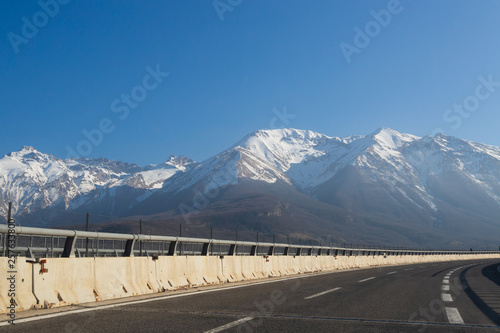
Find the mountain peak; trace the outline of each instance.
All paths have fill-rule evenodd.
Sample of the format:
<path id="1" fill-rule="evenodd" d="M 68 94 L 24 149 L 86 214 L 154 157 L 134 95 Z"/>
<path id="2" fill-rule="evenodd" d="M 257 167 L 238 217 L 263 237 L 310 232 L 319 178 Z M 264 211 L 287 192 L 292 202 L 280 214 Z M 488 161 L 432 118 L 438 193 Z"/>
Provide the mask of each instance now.
<path id="1" fill-rule="evenodd" d="M 393 129 L 389 127 L 381 127 L 377 129 L 372 133 L 372 135 L 383 134 L 389 133 L 392 134 L 401 134 L 400 132 Z"/>
<path id="2" fill-rule="evenodd" d="M 31 146 L 23 146 L 20 150 L 15 152 L 11 152 L 10 154 L 7 154 L 7 156 L 20 158 L 38 155 L 46 155 L 41 153 L 33 147 Z"/>
<path id="3" fill-rule="evenodd" d="M 285 128 L 281 129 L 265 129 L 256 131 L 249 136 L 258 136 L 267 135 L 295 138 L 300 139 L 304 139 L 323 138 L 328 136 L 310 130 L 306 130 L 291 128 Z"/>
<path id="4" fill-rule="evenodd" d="M 387 127 L 381 127 L 368 136 L 372 138 L 375 142 L 382 146 L 393 149 L 398 149 L 403 145 L 420 139 L 421 138 L 410 134 L 402 133 Z"/>
<path id="5" fill-rule="evenodd" d="M 27 154 L 34 153 L 41 153 L 33 147 L 32 146 L 28 146 L 24 145 L 19 151 L 13 153 L 19 156 L 23 156 Z"/>
<path id="6" fill-rule="evenodd" d="M 258 146 L 262 147 L 267 146 L 278 146 L 286 143 L 296 145 L 315 145 L 326 140 L 331 139 L 331 137 L 309 130 L 305 130 L 290 128 L 286 128 L 282 129 L 268 129 L 258 130 L 247 135 L 235 144 L 233 147 L 241 146 L 247 148 L 251 146 Z"/>
<path id="7" fill-rule="evenodd" d="M 175 166 L 184 166 L 186 165 L 194 162 L 193 160 L 183 155 L 175 156 L 177 155 L 170 155 L 169 159 L 168 159 L 167 163 L 172 165 Z"/>
<path id="8" fill-rule="evenodd" d="M 34 147 L 30 146 L 25 146 L 27 145 L 23 146 L 21 150 L 19 151 L 27 151 L 32 152 L 37 151 Z"/>

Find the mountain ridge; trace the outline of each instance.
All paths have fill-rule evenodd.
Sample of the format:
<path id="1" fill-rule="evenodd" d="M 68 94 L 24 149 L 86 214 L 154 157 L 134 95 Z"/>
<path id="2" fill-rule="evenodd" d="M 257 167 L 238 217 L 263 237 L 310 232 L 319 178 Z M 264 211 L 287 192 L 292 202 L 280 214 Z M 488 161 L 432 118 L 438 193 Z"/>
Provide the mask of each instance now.
<path id="1" fill-rule="evenodd" d="M 418 137 L 388 128 L 380 128 L 367 135 L 353 135 L 345 138 L 333 137 L 308 130 L 287 129 L 259 130 L 245 136 L 228 149 L 198 163 L 184 156 L 170 156 L 166 162 L 142 167 L 138 165 L 105 159 L 75 159 L 61 160 L 27 146 L 0 159 L 0 214 L 5 214 L 7 202 L 12 201 L 19 214 L 29 214 L 41 209 L 56 208 L 72 211 L 95 211 L 100 214 L 121 216 L 163 214 L 181 219 L 186 214 L 179 208 L 183 205 L 198 213 L 196 219 L 207 223 L 212 208 L 217 207 L 217 217 L 233 213 L 224 211 L 222 202 L 249 221 L 255 219 L 250 211 L 246 213 L 243 204 L 236 210 L 229 197 L 214 197 L 213 193 L 234 187 L 239 190 L 231 192 L 250 207 L 251 203 L 238 193 L 247 193 L 250 187 L 255 198 L 264 197 L 273 192 L 271 201 L 290 195 L 295 207 L 307 201 L 310 208 L 303 206 L 301 215 L 307 216 L 314 215 L 313 203 L 307 197 L 331 207 L 332 225 L 319 216 L 314 223 L 325 226 L 325 231 L 350 220 L 360 221 L 359 234 L 363 234 L 362 225 L 377 225 L 382 228 L 425 230 L 430 240 L 431 233 L 450 234 L 449 242 L 462 242 L 475 225 L 485 225 L 488 233 L 500 226 L 494 219 L 500 212 L 500 148 L 444 135 Z M 257 209 L 263 217 L 274 209 L 264 202 Z M 196 204 L 204 196 L 210 198 L 207 204 Z M 294 222 L 289 228 L 298 228 L 299 220 Z M 480 239 L 482 233 L 478 230 L 476 239 Z"/>

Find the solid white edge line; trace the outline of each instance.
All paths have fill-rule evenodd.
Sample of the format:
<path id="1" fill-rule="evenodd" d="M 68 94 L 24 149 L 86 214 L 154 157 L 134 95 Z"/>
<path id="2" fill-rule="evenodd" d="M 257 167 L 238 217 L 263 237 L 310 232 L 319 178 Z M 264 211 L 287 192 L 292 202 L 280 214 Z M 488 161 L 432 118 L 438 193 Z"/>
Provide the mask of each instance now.
<path id="1" fill-rule="evenodd" d="M 252 317 L 247 317 L 240 319 L 227 324 L 213 329 L 208 331 L 203 332 L 205 333 L 215 333 L 220 332 L 239 325 L 243 323 L 251 320 L 255 318 Z"/>
<path id="2" fill-rule="evenodd" d="M 455 324 L 464 324 L 464 322 L 457 308 L 453 308 L 445 307 L 445 309 L 449 322 Z"/>
<path id="3" fill-rule="evenodd" d="M 452 302 L 453 300 L 452 296 L 451 295 L 451 294 L 446 293 L 442 293 L 442 300 L 445 302 Z"/>
<path id="4" fill-rule="evenodd" d="M 304 298 L 305 299 L 311 299 L 316 297 L 321 296 L 328 293 L 341 289 L 341 287 L 337 287 L 335 288 L 318 293 Z"/>
<path id="5" fill-rule="evenodd" d="M 357 282 L 363 282 L 368 281 L 374 279 L 375 279 L 375 277 L 371 277 L 366 279 L 364 279 Z"/>

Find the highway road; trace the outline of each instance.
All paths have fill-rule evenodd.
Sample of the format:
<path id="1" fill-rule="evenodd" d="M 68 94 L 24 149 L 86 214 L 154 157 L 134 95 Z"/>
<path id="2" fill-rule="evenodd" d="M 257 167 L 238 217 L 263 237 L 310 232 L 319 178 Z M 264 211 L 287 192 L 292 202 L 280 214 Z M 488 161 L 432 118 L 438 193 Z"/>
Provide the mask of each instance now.
<path id="1" fill-rule="evenodd" d="M 9 325 L 0 326 L 0 331 L 13 332 L 227 332 L 493 332 L 500 331 L 500 272 L 496 269 L 500 264 L 500 260 L 484 260 L 419 264 L 329 272 L 276 279 L 259 280 L 253 283 L 243 283 L 204 287 L 176 292 L 168 292 L 151 296 L 97 304 L 87 304 L 64 309 L 20 312 L 15 326 Z"/>

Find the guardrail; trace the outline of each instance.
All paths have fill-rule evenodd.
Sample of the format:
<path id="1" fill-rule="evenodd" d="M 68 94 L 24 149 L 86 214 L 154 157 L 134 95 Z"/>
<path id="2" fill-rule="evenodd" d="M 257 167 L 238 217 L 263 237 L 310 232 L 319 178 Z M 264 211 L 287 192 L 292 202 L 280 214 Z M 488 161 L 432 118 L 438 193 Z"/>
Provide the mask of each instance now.
<path id="1" fill-rule="evenodd" d="M 142 256 L 175 255 L 252 255 L 289 255 L 298 256 L 303 255 L 360 256 L 448 255 L 485 254 L 500 253 L 500 251 L 431 250 L 405 249 L 363 248 L 320 246 L 277 243 L 240 241 L 154 235 L 113 233 L 25 227 L 17 226 L 13 228 L 16 239 L 16 247 L 8 249 L 7 239 L 9 232 L 9 226 L 0 224 L 0 250 L 3 256 L 7 256 L 9 250 L 15 253 L 19 256 L 23 254 L 28 258 L 45 257 L 66 257 L 121 256 L 128 257 L 136 255 Z"/>

